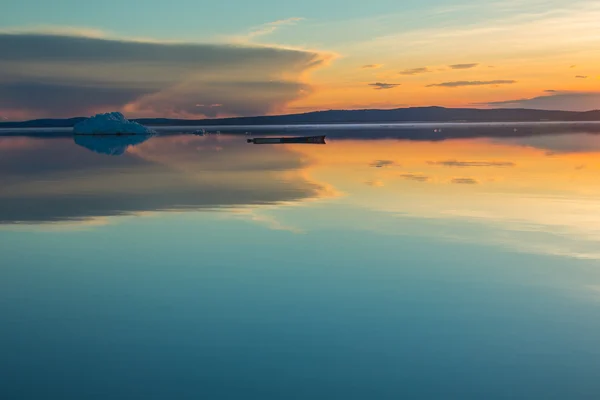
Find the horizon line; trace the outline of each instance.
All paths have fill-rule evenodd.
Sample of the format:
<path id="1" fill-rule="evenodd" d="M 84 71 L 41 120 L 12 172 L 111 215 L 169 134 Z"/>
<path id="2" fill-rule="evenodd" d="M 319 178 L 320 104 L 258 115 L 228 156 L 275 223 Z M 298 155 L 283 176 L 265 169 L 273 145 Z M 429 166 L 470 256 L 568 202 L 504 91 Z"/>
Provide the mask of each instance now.
<path id="1" fill-rule="evenodd" d="M 488 108 L 466 107 L 448 107 L 432 105 L 428 106 L 394 107 L 388 108 L 333 108 L 293 113 L 256 115 L 242 116 L 212 117 L 198 118 L 193 119 L 189 118 L 157 117 L 135 117 L 130 120 L 153 120 L 162 119 L 178 121 L 206 121 L 227 120 L 247 118 L 255 118 L 296 116 L 305 115 L 323 112 L 366 111 L 387 111 L 419 109 L 435 109 L 458 110 L 487 111 L 493 111 L 497 110 L 508 111 L 552 112 L 580 114 L 595 112 L 599 112 L 600 109 L 593 109 L 582 111 L 578 111 L 554 109 L 526 108 L 519 107 L 509 108 L 504 108 L 492 107 Z M 62 121 L 85 118 L 89 118 L 94 115 L 86 116 L 76 116 L 59 118 L 47 117 L 42 117 L 24 120 L 18 120 L 0 119 L 0 127 L 4 124 L 11 124 L 26 123 L 45 120 Z M 96 113 L 96 115 L 105 113 Z"/>

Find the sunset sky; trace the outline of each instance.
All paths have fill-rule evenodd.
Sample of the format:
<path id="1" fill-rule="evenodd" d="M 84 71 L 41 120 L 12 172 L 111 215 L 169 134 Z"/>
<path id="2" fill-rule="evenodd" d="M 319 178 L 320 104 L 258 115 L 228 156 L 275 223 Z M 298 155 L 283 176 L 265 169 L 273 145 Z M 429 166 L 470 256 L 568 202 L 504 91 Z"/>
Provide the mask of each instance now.
<path id="1" fill-rule="evenodd" d="M 600 3 L 596 1 L 483 0 L 478 2 L 439 0 L 409 1 L 375 0 L 323 1 L 309 0 L 284 4 L 275 0 L 204 2 L 182 0 L 137 2 L 108 0 L 102 2 L 11 0 L 12 5 L 1 7 L 0 18 L 0 118 L 14 120 L 42 117 L 67 117 L 119 110 L 130 116 L 162 116 L 187 118 L 288 113 L 336 108 L 386 108 L 435 105 L 453 107 L 518 107 L 575 110 L 600 109 Z"/>

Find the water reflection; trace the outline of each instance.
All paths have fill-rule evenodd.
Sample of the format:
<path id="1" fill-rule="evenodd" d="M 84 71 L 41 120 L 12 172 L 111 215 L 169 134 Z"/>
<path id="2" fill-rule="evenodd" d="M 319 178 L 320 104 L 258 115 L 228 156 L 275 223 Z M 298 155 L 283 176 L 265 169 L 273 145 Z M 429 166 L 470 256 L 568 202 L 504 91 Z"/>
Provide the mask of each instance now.
<path id="1" fill-rule="evenodd" d="M 102 154 L 119 156 L 124 154 L 129 147 L 138 145 L 146 141 L 152 137 L 152 135 L 133 135 L 119 136 L 109 135 L 105 136 L 93 135 L 74 135 L 74 142 L 78 145 L 97 153 Z"/>
<path id="2" fill-rule="evenodd" d="M 391 139 L 417 141 L 441 141 L 453 139 L 470 139 L 493 138 L 502 140 L 536 137 L 543 137 L 586 134 L 591 135 L 600 135 L 600 122 L 592 122 L 555 123 L 551 122 L 541 123 L 530 122 L 482 123 L 433 123 L 365 124 L 339 124 L 272 126 L 230 126 L 221 128 L 223 133 L 245 134 L 273 136 L 302 136 L 327 135 L 327 139 L 337 139 L 372 140 Z M 162 133 L 191 132 L 197 128 L 182 129 L 182 127 L 163 127 L 159 129 Z"/>
<path id="3" fill-rule="evenodd" d="M 92 220 L 98 217 L 125 215 L 153 211 L 214 209 L 295 202 L 327 195 L 327 188 L 303 175 L 302 169 L 308 161 L 299 154 L 285 149 L 266 146 L 256 146 L 249 152 L 244 137 L 211 136 L 201 137 L 188 135 L 157 137 L 132 146 L 130 138 L 96 138 L 84 142 L 84 148 L 72 145 L 73 140 L 65 139 L 0 138 L 0 223 L 38 223 L 77 220 Z M 121 154 L 120 157 L 106 157 L 105 154 Z"/>
<path id="4" fill-rule="evenodd" d="M 384 140 L 337 140 L 326 148 L 296 149 L 313 158 L 314 164 L 309 169 L 311 175 L 329 183 L 346 196 L 337 200 L 338 208 L 329 210 L 326 221 L 297 222 L 299 230 L 324 229 L 331 224 L 348 229 L 361 229 L 384 234 L 434 237 L 446 240 L 498 246 L 516 251 L 558 255 L 581 258 L 600 259 L 600 155 L 593 144 L 594 135 L 571 134 L 558 141 L 559 136 L 540 137 L 535 147 L 510 140 L 484 139 L 453 140 L 440 142 Z M 589 145 L 568 148 L 571 142 Z M 551 155 L 547 149 L 550 145 L 556 150 Z"/>
<path id="5" fill-rule="evenodd" d="M 223 399 L 338 398 L 349 399 L 431 398 L 490 399 L 548 399 L 595 398 L 600 391 L 598 338 L 600 334 L 600 156 L 582 134 L 567 134 L 563 140 L 521 143 L 493 138 L 436 141 L 337 139 L 325 146 L 254 146 L 245 144 L 245 136 L 163 136 L 130 147 L 118 158 L 95 153 L 75 144 L 71 136 L 41 140 L 28 137 L 0 138 L 0 222 L 7 224 L 0 228 L 0 371 L 4 398 L 117 399 L 190 398 Z M 104 221 L 109 224 L 74 232 L 64 224 L 75 219 L 77 227 Z M 21 229 L 14 222 L 38 223 L 51 221 L 60 223 Z M 567 148 L 561 142 L 585 144 L 577 148 Z"/>
<path id="6" fill-rule="evenodd" d="M 78 221 L 92 222 L 104 217 L 171 211 L 223 210 L 236 211 L 236 215 L 280 229 L 303 232 L 335 226 L 375 230 L 393 234 L 405 234 L 403 224 L 390 224 L 389 218 L 411 218 L 420 223 L 410 233 L 422 231 L 454 240 L 479 241 L 516 248 L 593 258 L 600 258 L 595 248 L 600 244 L 600 211 L 597 205 L 600 198 L 600 165 L 598 137 L 594 132 L 567 131 L 560 135 L 554 126 L 549 134 L 502 138 L 500 133 L 481 138 L 442 140 L 369 139 L 353 139 L 355 135 L 379 137 L 380 131 L 357 131 L 347 135 L 325 132 L 334 138 L 328 146 L 281 145 L 277 146 L 248 146 L 245 135 L 163 135 L 135 144 L 127 138 L 99 138 L 75 145 L 72 138 L 36 139 L 25 137 L 0 138 L 0 224 Z M 264 206 L 291 205 L 324 198 L 329 199 L 326 216 L 315 220 L 312 213 L 296 218 L 294 208 L 265 211 Z M 432 220 L 446 225 L 426 228 Z M 454 137 L 469 134 L 448 130 Z M 107 158 L 105 154 L 121 155 Z"/>

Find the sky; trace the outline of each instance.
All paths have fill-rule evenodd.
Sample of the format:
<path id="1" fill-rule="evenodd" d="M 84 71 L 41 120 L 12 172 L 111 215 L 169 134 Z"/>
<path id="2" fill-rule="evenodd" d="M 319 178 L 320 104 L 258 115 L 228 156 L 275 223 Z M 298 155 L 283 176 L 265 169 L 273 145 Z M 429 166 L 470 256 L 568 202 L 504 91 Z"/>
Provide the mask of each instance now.
<path id="1" fill-rule="evenodd" d="M 240 1 L 204 2 L 185 0 L 135 2 L 123 1 L 86 2 L 69 0 L 53 3 L 34 0 L 10 1 L 0 13 L 0 119 L 16 120 L 43 117 L 71 117 L 118 110 L 129 116 L 195 118 L 290 113 L 329 109 L 389 108 L 415 106 L 479 107 L 519 107 L 584 111 L 600 108 L 600 24 L 600 4 L 594 1 L 484 0 L 476 3 L 459 0 L 391 1 L 307 1 L 282 4 L 273 0 L 258 0 L 250 6 Z"/>

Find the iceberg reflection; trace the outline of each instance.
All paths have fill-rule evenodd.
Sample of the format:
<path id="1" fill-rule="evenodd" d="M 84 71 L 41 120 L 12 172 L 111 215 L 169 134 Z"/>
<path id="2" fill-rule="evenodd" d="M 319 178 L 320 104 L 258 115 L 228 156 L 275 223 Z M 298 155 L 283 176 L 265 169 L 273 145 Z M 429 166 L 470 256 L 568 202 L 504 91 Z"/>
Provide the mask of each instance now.
<path id="1" fill-rule="evenodd" d="M 130 147 L 138 145 L 150 139 L 153 135 L 125 135 L 121 136 L 109 135 L 74 135 L 74 142 L 78 145 L 96 153 L 116 156 L 123 155 L 127 150 Z"/>

